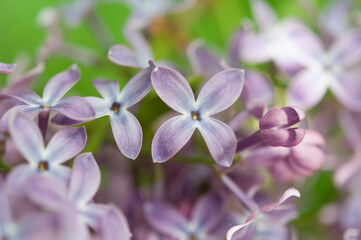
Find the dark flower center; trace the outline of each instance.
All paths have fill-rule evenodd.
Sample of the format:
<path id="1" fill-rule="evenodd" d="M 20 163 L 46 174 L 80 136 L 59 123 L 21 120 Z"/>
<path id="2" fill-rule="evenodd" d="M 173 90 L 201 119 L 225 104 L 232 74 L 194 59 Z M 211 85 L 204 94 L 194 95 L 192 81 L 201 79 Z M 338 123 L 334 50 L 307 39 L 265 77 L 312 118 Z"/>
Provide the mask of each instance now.
<path id="1" fill-rule="evenodd" d="M 200 114 L 197 112 L 191 112 L 191 116 L 193 120 L 201 120 Z"/>
<path id="2" fill-rule="evenodd" d="M 121 104 L 117 102 L 113 102 L 111 108 L 110 109 L 117 114 L 118 114 L 121 107 Z"/>
<path id="3" fill-rule="evenodd" d="M 49 169 L 49 165 L 47 161 L 40 161 L 38 165 L 38 171 L 40 172 L 45 171 Z"/>
<path id="4" fill-rule="evenodd" d="M 49 110 L 50 109 L 50 105 L 48 104 L 42 105 L 44 104 L 40 105 L 41 108 L 45 110 Z"/>
<path id="5" fill-rule="evenodd" d="M 192 235 L 189 236 L 189 240 L 197 240 L 196 236 L 192 234 Z"/>

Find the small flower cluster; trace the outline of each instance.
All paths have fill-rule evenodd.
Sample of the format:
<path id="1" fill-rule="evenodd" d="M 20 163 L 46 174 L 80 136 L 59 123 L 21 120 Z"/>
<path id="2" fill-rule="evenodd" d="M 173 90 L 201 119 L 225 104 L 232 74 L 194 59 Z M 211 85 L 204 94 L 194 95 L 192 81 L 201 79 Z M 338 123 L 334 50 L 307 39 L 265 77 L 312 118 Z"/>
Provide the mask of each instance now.
<path id="1" fill-rule="evenodd" d="M 188 44 L 185 56 L 192 71 L 187 71 L 173 62 L 154 60 L 156 54 L 150 43 L 157 18 L 203 5 L 194 0 L 157 0 L 153 1 L 125 0 L 120 3 L 131 11 L 122 32 L 129 45 L 116 44 L 109 31 L 103 27 L 95 9 L 104 2 L 93 0 L 75 0 L 57 7 L 47 8 L 40 13 L 39 20 L 49 34 L 37 54 L 36 66 L 25 73 L 20 61 L 15 64 L 0 63 L 0 73 L 9 76 L 9 81 L 0 93 L 0 239 L 15 240 L 25 239 L 124 240 L 180 239 L 185 240 L 262 240 L 294 240 L 298 231 L 288 226 L 289 222 L 298 218 L 297 206 L 288 202 L 301 196 L 300 191 L 290 185 L 297 184 L 298 188 L 321 169 L 334 170 L 333 181 L 337 187 L 349 190 L 350 194 L 342 204 L 324 205 L 319 217 L 322 223 L 336 227 L 345 240 L 357 239 L 361 226 L 360 207 L 361 193 L 358 181 L 361 175 L 361 73 L 361 31 L 353 26 L 348 15 L 352 2 L 339 2 L 331 6 L 317 19 L 321 38 L 299 20 L 292 18 L 279 20 L 269 4 L 262 0 L 251 0 L 250 5 L 255 26 L 245 20 L 230 40 L 229 53 L 221 56 L 208 46 L 204 40 L 194 40 Z M 129 80 L 122 88 L 119 81 L 96 78 L 91 81 L 100 96 L 69 96 L 81 78 L 80 68 L 83 64 L 95 67 L 104 62 L 114 63 Z M 85 21 L 92 30 L 99 45 L 106 53 L 100 56 L 85 48 L 68 43 L 63 32 L 63 19 L 72 29 Z M 62 55 L 78 63 L 55 75 L 46 83 L 41 96 L 29 89 L 34 79 L 44 72 L 44 66 L 54 55 Z M 352 159 L 344 164 L 332 159 L 341 158 L 335 143 L 326 138 L 340 122 L 342 139 L 351 149 Z M 327 88 L 334 94 L 336 109 L 321 108 L 315 113 L 311 110 L 324 103 Z M 109 116 L 103 125 L 98 118 Z M 162 113 L 166 106 L 175 111 Z M 128 76 L 135 68 L 138 72 L 132 77 Z M 337 21 L 337 28 L 332 27 L 332 21 Z"/>

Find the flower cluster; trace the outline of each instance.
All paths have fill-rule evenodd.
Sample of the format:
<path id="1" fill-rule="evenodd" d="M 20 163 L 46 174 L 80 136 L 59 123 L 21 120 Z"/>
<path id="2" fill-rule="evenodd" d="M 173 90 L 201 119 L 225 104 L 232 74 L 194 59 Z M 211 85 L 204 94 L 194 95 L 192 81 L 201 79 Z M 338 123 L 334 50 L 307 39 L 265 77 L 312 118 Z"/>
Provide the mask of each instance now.
<path id="1" fill-rule="evenodd" d="M 272 240 L 311 239 L 310 234 L 302 232 L 302 224 L 310 214 L 325 228 L 331 226 L 334 233 L 319 233 L 326 239 L 357 239 L 361 230 L 360 203 L 361 193 L 358 181 L 361 175 L 361 20 L 351 13 L 352 1 L 340 1 L 329 5 L 313 19 L 320 36 L 298 18 L 280 18 L 266 0 L 249 0 L 252 21 L 245 19 L 229 40 L 229 45 L 224 52 L 218 51 L 205 39 L 191 39 L 179 29 L 176 15 L 208 9 L 202 1 L 190 0 L 126 0 L 117 2 L 90 0 L 74 0 L 63 4 L 42 9 L 38 20 L 47 33 L 46 39 L 38 49 L 34 68 L 28 70 L 21 58 L 13 64 L 0 63 L 0 73 L 8 78 L 0 93 L 0 239 L 15 240 L 23 239 L 126 240 L 176 239 L 185 240 Z M 123 24 L 118 26 L 127 43 L 119 41 L 102 21 L 96 10 L 108 4 L 126 9 L 129 13 Z M 45 66 L 59 55 L 76 63 L 47 80 L 40 97 L 35 79 L 47 76 Z M 102 53 L 68 42 L 68 31 L 78 31 L 83 24 L 88 26 Z M 159 48 L 168 52 L 162 32 L 173 45 L 179 43 L 179 53 L 189 68 L 178 63 L 176 58 L 160 60 Z M 331 185 L 329 192 L 346 189 L 349 195 L 340 202 L 332 202 L 317 191 Z M 311 13 L 319 10 L 309 2 L 303 6 Z M 105 76 L 90 78 L 87 71 L 97 71 Z M 108 80 L 108 70 L 118 76 L 118 80 Z M 315 206 L 301 199 L 308 200 L 314 195 Z M 297 205 L 288 201 L 301 197 Z M 301 209 L 310 207 L 312 213 Z M 352 158 L 344 163 L 339 159 Z"/>

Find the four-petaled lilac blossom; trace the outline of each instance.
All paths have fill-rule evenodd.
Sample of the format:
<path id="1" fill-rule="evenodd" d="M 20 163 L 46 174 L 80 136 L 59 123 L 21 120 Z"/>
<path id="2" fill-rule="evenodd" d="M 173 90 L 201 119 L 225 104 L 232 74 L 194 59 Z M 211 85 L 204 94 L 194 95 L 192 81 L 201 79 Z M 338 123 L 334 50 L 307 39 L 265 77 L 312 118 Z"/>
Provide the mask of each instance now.
<path id="1" fill-rule="evenodd" d="M 27 185 L 27 194 L 34 202 L 51 211 L 62 211 L 65 209 L 72 209 L 77 213 L 77 218 L 81 219 L 84 230 L 87 233 L 87 225 L 100 232 L 104 239 L 125 240 L 130 239 L 131 234 L 129 230 L 127 222 L 123 215 L 115 206 L 111 205 L 96 204 L 91 201 L 98 190 L 100 183 L 100 170 L 96 162 L 91 153 L 83 153 L 74 160 L 74 167 L 68 184 L 57 179 L 46 176 L 34 176 Z"/>
<path id="2" fill-rule="evenodd" d="M 93 97 L 88 97 L 84 98 L 91 104 L 95 111 L 96 118 L 108 115 L 110 119 L 111 126 L 116 143 L 121 152 L 127 157 L 131 159 L 136 159 L 140 151 L 142 143 L 142 129 L 136 117 L 130 112 L 127 109 L 135 104 L 145 97 L 152 87 L 150 78 L 150 74 L 154 66 L 150 65 L 149 67 L 141 71 L 133 77 L 121 91 L 119 91 L 119 85 L 117 81 L 96 80 L 92 81 L 94 85 L 103 98 Z M 71 125 L 79 122 L 73 122 L 57 114 L 52 120 L 52 122 L 61 125 Z"/>
<path id="3" fill-rule="evenodd" d="M 43 139 L 39 128 L 30 118 L 22 113 L 14 113 L 10 118 L 10 123 L 9 128 L 11 136 L 17 148 L 28 162 L 28 164 L 22 164 L 13 169 L 8 177 L 8 183 L 11 189 L 21 194 L 23 193 L 24 183 L 32 176 L 38 174 L 51 175 L 65 181 L 68 179 L 70 172 L 69 168 L 61 164 L 77 155 L 84 147 L 87 139 L 85 127 L 75 128 L 64 128 L 56 133 L 45 147 Z"/>
<path id="4" fill-rule="evenodd" d="M 16 66 L 16 64 L 7 64 L 0 62 L 0 73 L 5 74 L 9 74 L 14 71 L 14 70 Z"/>
<path id="5" fill-rule="evenodd" d="M 286 240 L 289 239 L 287 233 L 284 228 L 286 224 L 297 216 L 297 214 L 293 206 L 282 205 L 287 201 L 295 197 L 300 197 L 299 191 L 294 188 L 290 188 L 284 192 L 280 198 L 275 202 L 267 204 L 255 210 L 247 219 L 243 224 L 238 225 L 234 226 L 228 230 L 227 235 L 227 240 L 238 240 L 261 239 L 267 239 L 271 240 L 278 239 Z M 260 236 L 265 236 L 265 238 L 257 238 Z"/>
<path id="6" fill-rule="evenodd" d="M 219 165 L 227 167 L 231 166 L 236 148 L 236 138 L 234 133 L 231 128 L 224 123 L 212 117 L 211 116 L 224 110 L 231 106 L 240 96 L 244 82 L 244 71 L 239 69 L 230 69 L 222 71 L 210 79 L 204 86 L 200 92 L 196 101 L 195 99 L 192 90 L 186 79 L 179 73 L 171 68 L 163 67 L 156 67 L 153 71 L 151 75 L 152 84 L 159 97 L 170 107 L 182 114 L 171 119 L 164 123 L 158 130 L 153 138 L 152 147 L 152 156 L 154 162 L 165 162 L 171 158 L 186 144 L 193 134 L 196 128 L 199 130 L 203 137 L 213 158 Z"/>
<path id="7" fill-rule="evenodd" d="M 310 43 L 313 47 L 313 52 L 296 54 L 298 61 L 304 68 L 294 76 L 290 83 L 288 90 L 288 103 L 306 109 L 314 107 L 323 97 L 326 93 L 328 87 L 336 97 L 344 106 L 353 111 L 361 111 L 361 80 L 359 66 L 361 59 L 361 34 L 357 32 L 350 32 L 333 43 L 328 50 L 325 50 L 320 40 L 315 35 Z"/>
<path id="8" fill-rule="evenodd" d="M 195 204 L 190 215 L 190 219 L 187 219 L 182 213 L 169 203 L 160 201 L 146 203 L 144 207 L 145 216 L 150 225 L 156 230 L 161 233 L 172 238 L 185 240 L 188 239 L 207 240 L 216 239 L 212 232 L 221 222 L 225 214 L 222 198 L 216 194 L 208 194 L 201 197 Z"/>
<path id="9" fill-rule="evenodd" d="M 61 99 L 66 93 L 71 88 L 78 82 L 80 74 L 77 65 L 72 65 L 69 69 L 54 76 L 46 85 L 44 89 L 42 98 L 32 91 L 28 90 L 23 90 L 6 93 L 5 96 L 10 96 L 24 103 L 22 105 L 16 106 L 5 113 L 1 120 L 0 126 L 2 130 L 7 130 L 9 118 L 13 111 L 20 111 L 33 118 L 41 112 L 45 112 L 54 111 L 75 120 L 83 121 L 90 120 L 95 114 L 92 107 L 84 98 L 76 96 L 68 97 Z"/>

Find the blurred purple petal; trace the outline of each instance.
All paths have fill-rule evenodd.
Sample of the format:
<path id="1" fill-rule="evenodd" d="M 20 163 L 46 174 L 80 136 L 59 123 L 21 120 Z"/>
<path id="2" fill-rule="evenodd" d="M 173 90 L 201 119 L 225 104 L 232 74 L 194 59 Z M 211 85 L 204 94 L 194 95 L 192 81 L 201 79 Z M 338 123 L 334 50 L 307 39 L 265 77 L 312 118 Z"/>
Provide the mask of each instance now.
<path id="1" fill-rule="evenodd" d="M 330 87 L 333 93 L 342 104 L 349 109 L 355 111 L 361 111 L 361 83 L 360 78 L 361 70 L 352 71 L 354 70 L 349 70 L 349 71 L 336 75 L 335 78 L 330 84 Z"/>
<path id="2" fill-rule="evenodd" d="M 148 94 L 152 87 L 152 83 L 150 78 L 153 67 L 151 66 L 147 68 L 143 70 L 142 70 L 131 79 L 125 86 L 120 93 L 118 99 L 122 105 L 127 108 L 137 103 L 138 102 Z"/>
<path id="3" fill-rule="evenodd" d="M 337 42 L 333 43 L 335 44 L 331 47 L 331 51 L 330 53 L 332 58 L 336 62 L 340 64 L 344 67 L 353 67 L 358 63 L 361 61 L 361 34 L 357 32 L 353 32 L 341 37 Z"/>
<path id="4" fill-rule="evenodd" d="M 93 84 L 102 97 L 111 104 L 113 102 L 118 98 L 119 94 L 119 85 L 118 81 L 108 81 L 101 79 L 95 79 L 94 81 L 93 79 Z"/>
<path id="5" fill-rule="evenodd" d="M 26 159 L 28 161 L 31 163 L 36 163 L 43 160 L 44 144 L 43 138 L 39 129 L 37 125 L 27 116 L 22 113 L 15 113 L 10 117 L 10 121 L 9 130 L 14 142 L 18 149 Z"/>
<path id="6" fill-rule="evenodd" d="M 304 109 L 308 109 L 316 105 L 322 99 L 326 92 L 329 85 L 330 80 L 329 76 L 322 71 L 303 70 L 296 74 L 293 78 L 288 88 L 287 100 L 288 104 L 300 107 Z"/>
<path id="7" fill-rule="evenodd" d="M 140 124 L 133 114 L 125 110 L 118 113 L 119 114 L 114 114 L 110 115 L 110 121 L 113 134 L 118 147 L 123 154 L 127 157 L 131 159 L 136 159 L 139 153 L 141 148 L 143 135 L 142 130 Z"/>
<path id="8" fill-rule="evenodd" d="M 244 238 L 245 237 L 243 232 L 241 231 L 244 229 L 254 222 L 255 221 L 257 216 L 256 214 L 252 214 L 251 216 L 247 218 L 246 222 L 240 225 L 237 225 L 229 229 L 226 236 L 227 240 L 239 240 Z M 247 239 L 246 237 L 245 239 Z"/>
<path id="9" fill-rule="evenodd" d="M 60 164 L 72 158 L 80 152 L 85 146 L 87 138 L 85 127 L 73 128 L 68 127 L 61 130 L 56 133 L 52 138 L 48 144 L 46 148 L 45 154 L 45 158 L 50 162 Z"/>
<path id="10" fill-rule="evenodd" d="M 12 221 L 12 216 L 11 209 L 7 194 L 6 194 L 5 190 L 4 185 L 1 178 L 0 179 L 0 213 L 1 211 L 0 218 L 0 227 L 2 228 L 11 221 Z"/>
<path id="11" fill-rule="evenodd" d="M 59 210 L 64 207 L 67 202 L 67 189 L 65 183 L 57 179 L 52 177 L 47 177 L 42 175 L 40 176 L 35 176 L 29 179 L 29 182 L 25 185 L 27 185 L 27 196 L 34 202 L 40 206 L 48 210 L 55 211 Z"/>
<path id="12" fill-rule="evenodd" d="M 223 202 L 221 197 L 217 194 L 208 194 L 201 197 L 195 204 L 191 213 L 191 220 L 197 230 L 201 232 L 210 232 L 214 228 L 222 221 L 222 217 L 225 213 L 223 207 Z"/>
<path id="13" fill-rule="evenodd" d="M 71 96 L 73 97 L 68 97 L 60 100 L 57 104 L 50 108 L 53 110 L 72 119 L 76 120 L 85 121 L 89 120 L 95 117 L 95 112 L 93 108 L 91 107 L 90 103 L 83 98 L 76 96 Z"/>
<path id="14" fill-rule="evenodd" d="M 134 50 L 137 54 L 135 55 L 137 63 L 140 68 L 146 68 L 148 65 L 148 61 L 154 58 L 153 57 L 153 56 L 151 48 L 149 44 L 146 40 L 142 33 L 137 31 L 130 27 L 126 27 L 124 30 L 124 34 L 127 39 L 131 45 L 132 45 Z"/>
<path id="15" fill-rule="evenodd" d="M 102 240 L 128 240 L 130 239 L 132 235 L 129 229 L 127 221 L 124 215 L 118 209 L 115 205 L 111 205 L 105 216 L 101 219 L 101 224 L 100 222 L 102 236 Z"/>
<path id="16" fill-rule="evenodd" d="M 267 1 L 259 0 L 254 0 L 252 1 L 251 2 L 252 12 L 255 19 L 256 20 L 258 25 L 261 29 L 266 30 L 272 27 L 276 23 L 277 19 L 276 13 L 274 11 Z"/>
<path id="17" fill-rule="evenodd" d="M 157 131 L 153 139 L 152 144 L 152 157 L 154 162 L 164 162 L 168 160 L 174 156 L 189 140 L 193 134 L 196 127 L 192 120 L 191 120 L 190 116 L 177 116 L 166 121 Z"/>
<path id="18" fill-rule="evenodd" d="M 156 67 L 152 72 L 151 76 L 151 80 L 154 88 L 159 97 L 170 107 L 179 112 L 187 114 L 193 110 L 195 101 L 193 93 L 191 88 L 187 81 L 181 74 L 174 70 L 170 68 L 166 67 Z"/>
<path id="19" fill-rule="evenodd" d="M 86 204 L 93 198 L 97 191 L 100 185 L 100 170 L 94 158 L 91 153 L 83 153 L 74 160 L 74 164 L 72 172 L 71 179 L 69 187 L 69 193 L 68 195 L 71 200 L 78 204 Z"/>
<path id="20" fill-rule="evenodd" d="M 200 92 L 196 103 L 199 108 L 199 112 L 203 115 L 210 116 L 222 111 L 230 107 L 239 97 L 242 91 L 244 82 L 244 71 L 239 69 L 227 69 L 217 74 L 213 77 L 205 84 Z"/>
<path id="21" fill-rule="evenodd" d="M 212 118 L 205 118 L 199 122 L 198 128 L 203 137 L 214 160 L 220 165 L 225 167 L 229 167 L 231 166 L 236 149 L 237 141 L 234 133 L 230 127 L 224 123 L 216 119 Z"/>
<path id="22" fill-rule="evenodd" d="M 145 213 L 145 217 L 149 224 L 155 229 L 165 235 L 173 237 L 177 239 L 188 239 L 187 228 L 187 222 L 186 218 L 182 215 L 172 206 L 164 202 L 155 202 L 153 203 L 146 203 L 144 209 Z"/>
<path id="23" fill-rule="evenodd" d="M 27 164 L 22 164 L 18 165 L 14 168 L 12 170 L 7 177 L 6 182 L 6 188 L 10 193 L 15 195 L 16 196 L 23 196 L 25 192 L 26 188 L 26 184 L 30 178 L 32 176 L 36 174 L 36 170 L 32 168 Z"/>
<path id="24" fill-rule="evenodd" d="M 123 66 L 136 67 L 140 67 L 137 60 L 135 53 L 128 47 L 124 45 L 113 45 L 109 50 L 108 55 L 108 59 L 112 62 L 119 65 Z"/>
<path id="25" fill-rule="evenodd" d="M 10 96 L 23 102 L 30 105 L 38 105 L 42 103 L 42 99 L 34 92 L 30 90 L 25 90 L 19 90 L 11 92 L 5 94 L 5 96 Z"/>
<path id="26" fill-rule="evenodd" d="M 9 64 L 1 63 L 0 61 L 0 73 L 7 74 L 9 74 L 15 69 L 16 65 L 17 64 Z"/>
<path id="27" fill-rule="evenodd" d="M 265 38 L 261 36 L 259 36 L 254 33 L 251 32 L 247 34 L 243 40 L 243 46 L 240 55 L 242 61 L 255 63 L 259 63 L 266 62 L 271 60 L 271 57 L 268 51 L 267 47 L 267 43 Z"/>
<path id="28" fill-rule="evenodd" d="M 276 202 L 265 205 L 260 208 L 259 211 L 264 212 L 268 212 L 272 211 L 276 209 L 282 205 L 286 202 L 296 197 L 300 198 L 300 193 L 297 189 L 293 188 L 289 188 L 284 192 Z"/>
<path id="29" fill-rule="evenodd" d="M 314 172 L 318 170 L 322 167 L 326 160 L 326 158 L 325 154 L 322 149 L 316 147 L 311 145 L 304 145 L 302 144 L 297 146 L 293 148 L 290 155 L 288 163 L 292 170 L 297 173 L 305 176 L 310 175 Z"/>
<path id="30" fill-rule="evenodd" d="M 43 101 L 48 104 L 50 105 L 54 104 L 60 100 L 79 80 L 80 76 L 79 67 L 75 64 L 74 64 L 67 70 L 63 72 L 57 74 L 50 79 L 46 85 L 43 92 Z"/>
<path id="31" fill-rule="evenodd" d="M 40 112 L 43 110 L 40 108 L 35 108 L 31 106 L 27 105 L 20 105 L 12 108 L 5 112 L 0 121 L 0 131 L 3 132 L 9 132 L 8 125 L 9 127 L 9 122 L 11 115 L 16 112 L 20 112 L 29 117 L 32 119 Z"/>

